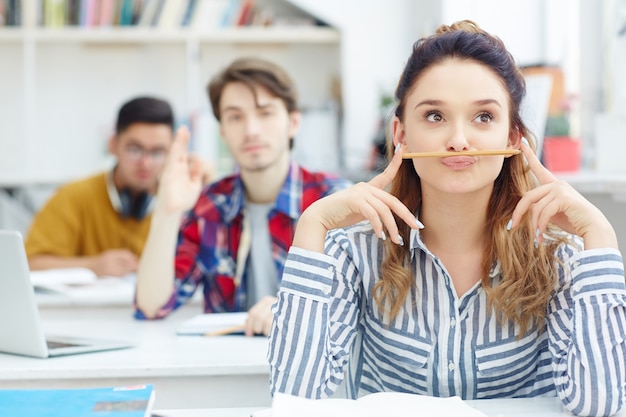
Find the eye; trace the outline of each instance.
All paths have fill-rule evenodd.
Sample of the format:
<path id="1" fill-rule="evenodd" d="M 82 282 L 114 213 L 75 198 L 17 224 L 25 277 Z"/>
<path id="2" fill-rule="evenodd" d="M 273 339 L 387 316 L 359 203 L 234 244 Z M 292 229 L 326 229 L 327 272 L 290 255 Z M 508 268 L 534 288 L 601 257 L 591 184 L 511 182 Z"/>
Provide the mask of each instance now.
<path id="1" fill-rule="evenodd" d="M 234 122 L 239 121 L 241 118 L 242 117 L 238 114 L 230 113 L 226 118 L 227 121 Z"/>
<path id="2" fill-rule="evenodd" d="M 439 112 L 433 111 L 426 113 L 425 118 L 430 122 L 441 122 L 444 120 L 442 115 Z"/>
<path id="3" fill-rule="evenodd" d="M 274 113 L 270 110 L 263 110 L 261 113 L 262 116 L 267 117 L 271 116 Z"/>
<path id="4" fill-rule="evenodd" d="M 479 114 L 475 119 L 477 122 L 486 124 L 490 123 L 493 119 L 493 116 L 490 114 L 486 112 Z"/>

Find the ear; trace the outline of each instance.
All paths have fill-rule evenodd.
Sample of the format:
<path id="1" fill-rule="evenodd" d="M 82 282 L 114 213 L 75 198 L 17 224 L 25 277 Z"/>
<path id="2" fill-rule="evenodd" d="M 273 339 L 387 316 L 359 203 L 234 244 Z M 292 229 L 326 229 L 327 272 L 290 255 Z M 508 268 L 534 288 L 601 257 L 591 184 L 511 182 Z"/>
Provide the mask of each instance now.
<path id="1" fill-rule="evenodd" d="M 108 143 L 108 149 L 109 153 L 116 156 L 116 157 L 119 156 L 118 144 L 117 137 L 116 135 L 113 135 L 109 138 Z"/>
<path id="2" fill-rule="evenodd" d="M 403 150 L 406 150 L 405 145 L 406 147 L 406 132 L 403 124 L 397 116 L 394 116 L 392 123 L 392 133 L 393 143 L 394 147 L 399 144 L 403 145 Z"/>
<path id="3" fill-rule="evenodd" d="M 516 149 L 520 149 L 521 146 L 522 136 L 521 132 L 517 129 L 515 128 L 510 132 L 507 148 Z M 505 158 L 511 157 L 509 156 L 505 156 Z"/>
<path id="4" fill-rule="evenodd" d="M 289 135 L 287 135 L 291 138 L 295 137 L 300 128 L 301 125 L 302 115 L 300 111 L 292 111 L 289 115 Z"/>

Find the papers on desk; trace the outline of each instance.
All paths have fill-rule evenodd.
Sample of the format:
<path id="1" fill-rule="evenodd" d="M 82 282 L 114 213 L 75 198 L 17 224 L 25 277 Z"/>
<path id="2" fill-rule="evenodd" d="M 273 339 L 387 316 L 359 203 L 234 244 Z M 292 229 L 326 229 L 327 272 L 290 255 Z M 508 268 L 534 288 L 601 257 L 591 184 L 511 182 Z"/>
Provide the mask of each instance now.
<path id="1" fill-rule="evenodd" d="M 364 396 L 356 400 L 335 398 L 316 400 L 297 397 L 279 393 L 275 394 L 272 403 L 272 408 L 252 413 L 252 417 L 317 417 L 321 416 L 328 417 L 377 417 L 386 415 L 395 416 L 453 416 L 476 417 L 488 417 L 483 413 L 468 405 L 459 397 L 442 398 L 412 394 L 392 392 L 380 392 Z"/>
<path id="2" fill-rule="evenodd" d="M 47 293 L 62 294 L 73 298 L 88 299 L 109 300 L 108 299 L 132 303 L 134 292 L 136 275 L 132 274 L 122 277 L 97 277 L 93 271 L 85 268 L 66 268 L 64 269 L 56 269 L 41 271 L 31 271 L 31 280 L 36 292 L 44 294 Z"/>
<path id="3" fill-rule="evenodd" d="M 0 415 L 5 416 L 36 417 L 44 416 L 53 417 L 81 416 L 86 417 L 95 416 L 136 417 L 150 417 L 155 395 L 153 385 L 135 385 L 133 386 L 96 388 L 56 389 L 22 389 L 0 390 Z"/>
<path id="4" fill-rule="evenodd" d="M 178 335 L 193 335 L 197 336 L 227 334 L 242 334 L 242 327 L 246 320 L 248 312 L 237 312 L 235 313 L 223 313 L 201 314 L 194 317 L 182 323 L 177 332 Z"/>

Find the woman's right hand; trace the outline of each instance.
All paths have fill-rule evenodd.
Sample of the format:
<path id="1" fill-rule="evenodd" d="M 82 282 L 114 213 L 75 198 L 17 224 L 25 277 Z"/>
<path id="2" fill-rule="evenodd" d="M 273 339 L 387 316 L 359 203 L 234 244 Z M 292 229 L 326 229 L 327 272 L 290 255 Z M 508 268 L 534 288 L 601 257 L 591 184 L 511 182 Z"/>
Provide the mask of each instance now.
<path id="1" fill-rule="evenodd" d="M 187 151 L 190 133 L 186 126 L 182 126 L 177 131 L 173 142 L 168 153 L 165 165 L 160 177 L 158 191 L 157 204 L 169 213 L 179 212 L 183 212 L 192 208 L 198 199 L 202 186 L 202 181 L 203 169 L 201 161 L 196 158 L 190 158 Z"/>
<path id="2" fill-rule="evenodd" d="M 413 213 L 399 200 L 384 190 L 391 182 L 396 175 L 402 163 L 402 150 L 398 149 L 386 169 L 367 183 L 361 182 L 347 189 L 329 195 L 315 202 L 307 208 L 300 218 L 292 245 L 305 249 L 323 252 L 326 232 L 332 229 L 350 226 L 364 220 L 369 220 L 377 236 L 384 239 L 388 237 L 395 243 L 402 244 L 393 212 L 407 223 L 411 228 L 416 229 L 421 226 Z"/>

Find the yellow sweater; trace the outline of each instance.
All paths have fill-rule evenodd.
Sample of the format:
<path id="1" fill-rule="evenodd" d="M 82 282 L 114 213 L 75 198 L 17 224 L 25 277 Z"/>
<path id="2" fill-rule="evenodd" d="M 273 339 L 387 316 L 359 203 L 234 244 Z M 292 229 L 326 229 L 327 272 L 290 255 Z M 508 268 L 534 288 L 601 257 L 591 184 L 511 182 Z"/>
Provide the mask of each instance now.
<path id="1" fill-rule="evenodd" d="M 106 172 L 94 176 L 67 184 L 59 188 L 55 194 L 36 215 L 31 225 L 25 241 L 26 252 L 29 257 L 38 254 L 46 254 L 69 257 L 80 256 L 94 256 L 106 250 L 127 248 L 140 257 L 149 231 L 151 216 L 150 214 L 140 221 L 132 218 L 124 218 L 112 207 L 106 187 Z"/>

